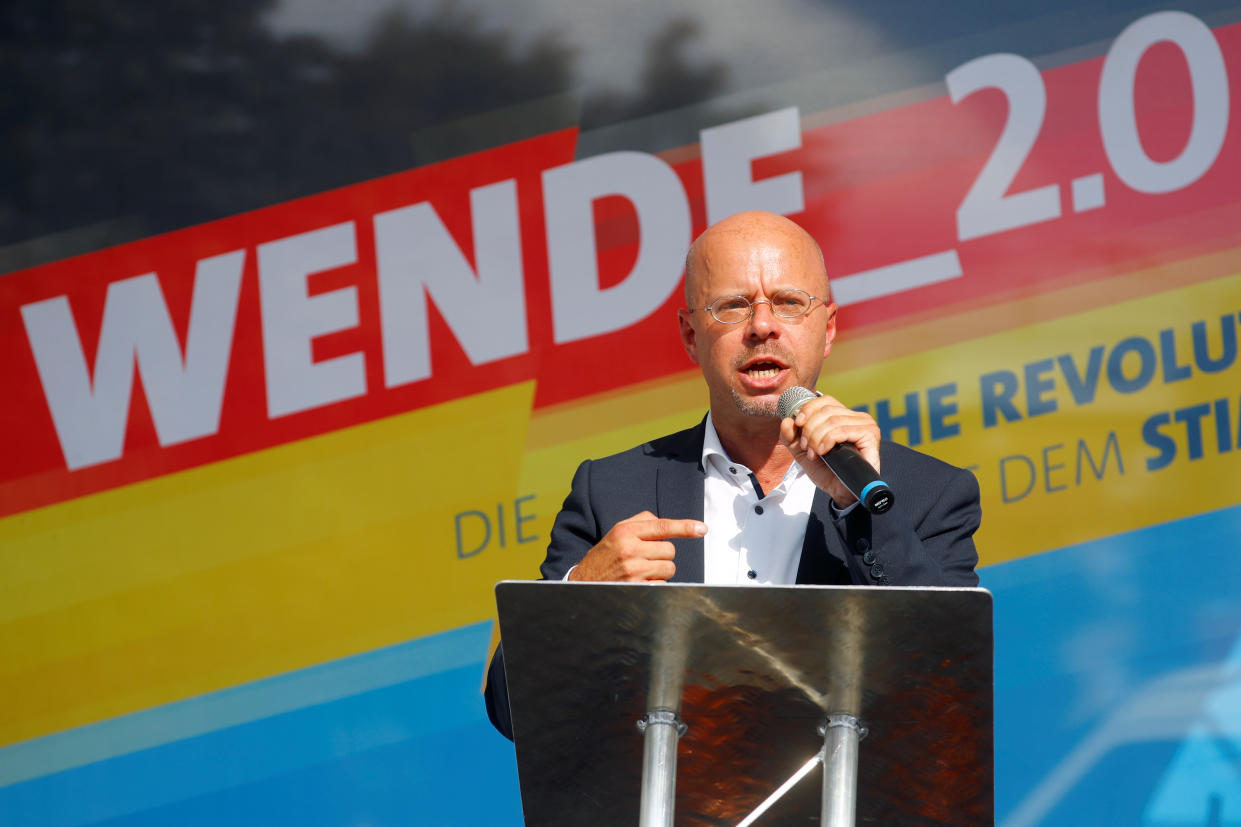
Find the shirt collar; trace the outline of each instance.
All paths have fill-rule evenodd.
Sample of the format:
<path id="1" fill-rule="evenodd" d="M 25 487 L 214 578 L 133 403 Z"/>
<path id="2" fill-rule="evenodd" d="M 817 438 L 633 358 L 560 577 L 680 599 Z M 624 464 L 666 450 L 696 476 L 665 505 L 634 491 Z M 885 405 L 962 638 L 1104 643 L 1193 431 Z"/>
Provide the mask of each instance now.
<path id="1" fill-rule="evenodd" d="M 731 461 L 723 447 L 713 422 L 712 414 L 708 412 L 705 421 L 705 427 L 703 445 L 701 457 L 701 464 L 704 469 L 708 467 L 712 456 L 718 456 L 726 463 Z"/>
<path id="2" fill-rule="evenodd" d="M 728 456 L 720 440 L 709 411 L 706 417 L 705 424 L 703 446 L 700 462 L 704 470 L 711 468 L 713 463 L 722 474 L 729 465 L 735 465 L 734 461 Z M 805 474 L 799 463 L 794 461 L 786 472 L 780 486 L 785 487 Z"/>

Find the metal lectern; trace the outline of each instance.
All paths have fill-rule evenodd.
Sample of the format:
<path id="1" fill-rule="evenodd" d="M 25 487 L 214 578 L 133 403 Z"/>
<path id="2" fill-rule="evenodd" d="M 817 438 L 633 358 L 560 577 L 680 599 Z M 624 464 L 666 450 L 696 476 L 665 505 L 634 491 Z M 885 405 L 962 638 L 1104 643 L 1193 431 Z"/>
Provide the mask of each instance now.
<path id="1" fill-rule="evenodd" d="M 854 825 L 993 825 L 992 742 L 992 612 L 990 592 L 980 589 L 796 586 L 644 585 L 506 581 L 496 587 L 523 804 L 527 824 L 541 827 L 636 824 L 645 827 L 680 825 Z M 822 785 L 802 782 L 822 763 Z"/>

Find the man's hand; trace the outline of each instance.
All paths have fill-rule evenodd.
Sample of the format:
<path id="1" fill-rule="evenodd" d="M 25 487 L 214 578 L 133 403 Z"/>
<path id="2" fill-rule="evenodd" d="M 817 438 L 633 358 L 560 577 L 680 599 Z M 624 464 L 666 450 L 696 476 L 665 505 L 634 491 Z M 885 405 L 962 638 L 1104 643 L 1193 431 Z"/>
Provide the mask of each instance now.
<path id="1" fill-rule="evenodd" d="M 866 413 L 849 409 L 833 397 L 825 395 L 805 402 L 795 418 L 786 418 L 781 422 L 780 439 L 817 486 L 829 494 L 838 508 L 845 508 L 858 501 L 820 458 L 838 443 L 852 443 L 866 461 L 878 471 L 880 467 L 879 450 L 880 430 L 874 419 Z"/>
<path id="2" fill-rule="evenodd" d="M 616 524 L 570 573 L 568 579 L 576 581 L 621 581 L 626 582 L 667 581 L 675 572 L 675 549 L 669 538 L 691 538 L 705 535 L 707 527 L 699 521 L 658 518 L 649 511 L 644 511 Z"/>

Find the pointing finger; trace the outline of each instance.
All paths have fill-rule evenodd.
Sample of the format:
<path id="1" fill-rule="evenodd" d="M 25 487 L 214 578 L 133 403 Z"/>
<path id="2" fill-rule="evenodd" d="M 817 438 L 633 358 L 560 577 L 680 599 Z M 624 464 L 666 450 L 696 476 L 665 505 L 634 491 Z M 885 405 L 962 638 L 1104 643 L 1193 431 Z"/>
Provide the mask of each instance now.
<path id="1" fill-rule="evenodd" d="M 705 535 L 707 528 L 705 524 L 696 520 L 658 518 L 637 522 L 634 528 L 634 535 L 640 539 L 653 540 L 672 538 L 691 538 Z"/>

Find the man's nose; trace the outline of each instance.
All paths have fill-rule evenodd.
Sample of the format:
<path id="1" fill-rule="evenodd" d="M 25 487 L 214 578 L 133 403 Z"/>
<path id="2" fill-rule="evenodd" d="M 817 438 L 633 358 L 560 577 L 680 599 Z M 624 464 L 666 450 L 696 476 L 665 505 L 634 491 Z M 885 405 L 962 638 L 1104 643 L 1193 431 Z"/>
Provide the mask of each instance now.
<path id="1" fill-rule="evenodd" d="M 752 312 L 749 322 L 749 331 L 752 336 L 759 339 L 765 339 L 778 332 L 778 319 L 773 312 L 771 302 L 767 300 L 752 301 Z"/>

